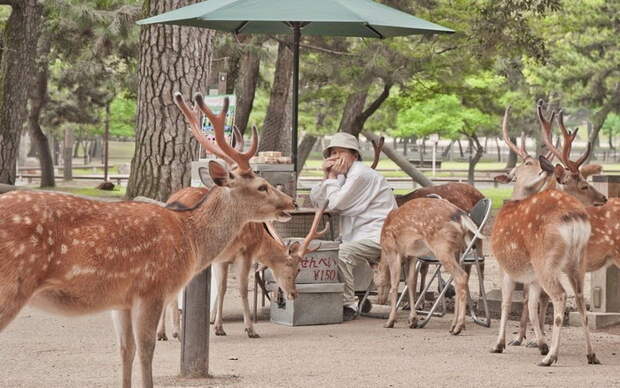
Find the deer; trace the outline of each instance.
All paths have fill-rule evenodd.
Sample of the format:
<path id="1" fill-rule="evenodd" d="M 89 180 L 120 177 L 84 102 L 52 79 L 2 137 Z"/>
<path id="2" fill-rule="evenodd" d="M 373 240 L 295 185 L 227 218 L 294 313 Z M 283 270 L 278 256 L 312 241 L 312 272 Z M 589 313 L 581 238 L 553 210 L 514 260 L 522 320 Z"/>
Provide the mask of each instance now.
<path id="1" fill-rule="evenodd" d="M 381 287 L 388 281 L 390 285 L 389 294 L 391 306 L 390 314 L 384 327 L 392 329 L 396 320 L 396 308 L 402 261 L 431 254 L 435 256 L 455 279 L 456 296 L 455 303 L 455 315 L 449 331 L 452 335 L 457 335 L 464 329 L 468 290 L 467 274 L 458 261 L 460 254 L 466 245 L 476 233 L 477 227 L 464 211 L 446 200 L 435 198 L 420 198 L 410 201 L 389 213 L 385 221 L 381 234 L 382 253 L 378 272 L 384 276 L 384 281 L 378 281 Z M 415 306 L 415 295 L 417 276 L 417 267 L 414 262 L 409 264 L 407 280 L 410 307 Z M 417 324 L 417 311 L 412 307 L 407 321 L 410 328 L 415 328 Z"/>
<path id="2" fill-rule="evenodd" d="M 67 315 L 80 315 L 111 310 L 121 349 L 123 387 L 130 387 L 132 365 L 137 350 L 140 362 L 143 387 L 153 387 L 152 362 L 156 341 L 157 324 L 165 305 L 198 273 L 208 266 L 229 243 L 239 230 L 248 222 L 288 221 L 295 206 L 292 198 L 275 189 L 265 180 L 252 172 L 248 161 L 256 151 L 257 135 L 254 130 L 250 151 L 240 154 L 224 141 L 224 122 L 229 102 L 226 98 L 222 111 L 217 116 L 209 110 L 207 115 L 214 126 L 219 153 L 237 164 L 234 170 L 230 170 L 216 162 L 209 162 L 208 171 L 216 185 L 195 207 L 182 211 L 134 201 L 107 203 L 57 193 L 18 191 L 0 195 L 0 253 L 0 332 L 4 329 L 27 304 L 50 311 Z M 180 93 L 176 93 L 173 100 L 190 122 L 192 132 L 201 130 L 199 121 Z M 195 101 L 201 101 L 203 96 L 196 94 Z"/>
<path id="3" fill-rule="evenodd" d="M 412 199 L 426 197 L 430 195 L 437 195 L 447 200 L 463 210 L 468 211 L 472 209 L 480 199 L 484 198 L 484 195 L 477 189 L 473 186 L 465 183 L 456 182 L 446 183 L 446 184 L 423 187 L 415 190 L 407 194 L 395 196 L 398 206 L 401 206 Z"/>
<path id="4" fill-rule="evenodd" d="M 256 332 L 251 318 L 248 299 L 248 275 L 254 258 L 264 266 L 272 269 L 279 286 L 285 293 L 289 299 L 294 299 L 297 294 L 295 282 L 299 269 L 299 263 L 304 256 L 312 251 L 308 248 L 311 241 L 323 235 L 327 230 L 318 231 L 316 226 L 310 230 L 304 243 L 294 242 L 287 246 L 281 239 L 271 224 L 266 223 L 247 223 L 229 245 L 214 260 L 213 265 L 218 290 L 215 310 L 212 315 L 215 335 L 224 336 L 222 313 L 224 296 L 226 291 L 226 282 L 229 263 L 236 263 L 239 279 L 239 288 L 242 299 L 245 331 L 249 338 L 257 338 L 261 337 Z M 168 205 L 191 207 L 207 193 L 209 189 L 191 187 L 182 189 L 173 194 L 168 200 Z M 178 338 L 179 328 L 177 301 L 173 300 L 167 309 L 173 318 L 173 337 Z M 165 329 L 165 312 L 160 319 L 158 330 L 158 339 L 167 340 Z M 317 210 L 314 218 L 320 220 L 325 208 Z"/>
<path id="5" fill-rule="evenodd" d="M 587 178 L 602 171 L 602 166 L 594 164 L 582 165 L 587 160 L 592 149 L 589 142 L 585 154 L 576 161 L 570 160 L 570 154 L 573 142 L 577 133 L 576 129 L 572 134 L 565 128 L 562 110 L 558 114 L 558 124 L 563 136 L 563 148 L 561 153 L 552 142 L 552 124 L 556 113 L 553 112 L 550 120 L 546 119 L 542 112 L 542 101 L 538 101 L 537 114 L 541 129 L 543 141 L 552 154 L 562 162 L 554 167 L 554 174 L 550 179 L 550 185 L 575 197 L 585 205 L 588 213 L 592 230 L 590 239 L 587 246 L 586 265 L 586 272 L 591 272 L 599 269 L 607 265 L 614 264 L 620 267 L 620 236 L 618 222 L 620 218 L 620 198 L 608 199 L 589 184 Z M 527 325 L 529 314 L 528 309 L 523 308 L 521 316 L 519 331 L 516 338 L 508 344 L 518 347 L 526 337 Z M 541 293 L 539 317 L 542 332 L 549 299 L 545 293 Z M 524 306 L 527 302 L 527 290 L 524 289 Z"/>
<path id="6" fill-rule="evenodd" d="M 503 273 L 502 288 L 502 307 L 498 339 L 490 352 L 501 353 L 505 350 L 506 325 L 512 302 L 512 293 L 517 281 L 529 286 L 528 306 L 530 319 L 536 335 L 536 340 L 540 353 L 545 356 L 538 366 L 549 366 L 558 361 L 560 331 L 563 322 L 566 299 L 566 291 L 560 280 L 566 277 L 575 295 L 577 307 L 581 316 L 586 346 L 586 357 L 588 364 L 600 364 L 592 348 L 585 310 L 583 287 L 586 265 L 586 250 L 591 231 L 589 216 L 584 205 L 569 194 L 552 188 L 545 188 L 548 183 L 549 169 L 531 167 L 546 161 L 542 157 L 538 162 L 526 152 L 524 142 L 519 150 L 510 140 L 508 134 L 508 121 L 510 106 L 505 111 L 502 126 L 504 141 L 523 161 L 509 173 L 515 182 L 511 200 L 503 205 L 496 217 L 491 236 L 492 251 Z M 550 296 L 554 306 L 551 348 L 546 344 L 538 319 L 537 309 L 539 296 L 543 290 Z"/>

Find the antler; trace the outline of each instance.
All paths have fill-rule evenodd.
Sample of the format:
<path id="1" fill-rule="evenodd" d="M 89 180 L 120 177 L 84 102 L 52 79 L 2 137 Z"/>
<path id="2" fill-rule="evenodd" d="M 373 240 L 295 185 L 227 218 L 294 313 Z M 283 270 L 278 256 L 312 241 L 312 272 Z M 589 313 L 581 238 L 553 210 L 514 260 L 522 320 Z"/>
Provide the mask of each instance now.
<path id="1" fill-rule="evenodd" d="M 234 147 L 239 152 L 243 151 L 244 141 L 243 135 L 242 135 L 240 129 L 239 131 L 238 127 L 233 125 Z"/>
<path id="2" fill-rule="evenodd" d="M 381 152 L 382 149 L 384 144 L 385 139 L 382 135 L 378 141 L 378 145 L 374 140 L 371 140 L 374 150 L 374 158 L 373 162 L 371 166 L 371 169 L 375 169 L 378 164 Z"/>
<path id="3" fill-rule="evenodd" d="M 315 216 L 310 230 L 299 248 L 300 256 L 302 257 L 314 251 L 319 248 L 316 248 L 310 251 L 308 248 L 312 240 L 316 239 L 320 237 L 328 231 L 329 227 L 329 221 L 321 232 L 317 232 L 318 226 L 324 212 L 328 205 L 328 201 L 326 200 L 319 210 L 315 214 Z"/>
<path id="4" fill-rule="evenodd" d="M 240 170 L 245 171 L 250 171 L 251 169 L 249 161 L 256 152 L 258 143 L 257 138 L 257 132 L 256 127 L 253 127 L 252 140 L 250 148 L 247 153 L 242 153 L 236 150 L 227 143 L 224 135 L 225 119 L 229 104 L 228 98 L 224 98 L 224 104 L 220 113 L 216 115 L 208 108 L 201 94 L 195 94 L 195 100 L 197 105 L 208 118 L 214 127 L 216 141 L 222 151 L 236 162 Z"/>
<path id="5" fill-rule="evenodd" d="M 567 130 L 564 124 L 563 119 L 563 111 L 560 111 L 559 116 L 558 122 L 564 138 L 564 143 L 563 154 L 565 163 L 567 167 L 574 172 L 578 171 L 580 166 L 587 160 L 592 150 L 592 143 L 589 141 L 587 144 L 587 148 L 585 153 L 575 162 L 570 161 L 570 153 L 572 149 L 572 144 L 577 135 L 578 127 L 571 133 Z"/>
<path id="6" fill-rule="evenodd" d="M 511 149 L 518 155 L 523 159 L 525 159 L 529 156 L 525 148 L 525 143 L 523 140 L 522 143 L 521 148 L 517 148 L 517 146 L 510 140 L 508 132 L 508 118 L 511 107 L 510 104 L 506 109 L 505 114 L 503 120 L 502 128 L 503 132 L 503 138 L 505 142 L 509 147 Z"/>
<path id="7" fill-rule="evenodd" d="M 174 102 L 181 111 L 186 120 L 190 125 L 191 132 L 198 142 L 209 152 L 224 160 L 230 165 L 234 164 L 234 160 L 227 155 L 218 147 L 207 139 L 201 128 L 200 115 L 195 105 L 190 108 L 185 101 L 181 93 L 177 92 L 174 95 Z"/>
<path id="8" fill-rule="evenodd" d="M 265 221 L 264 224 L 267 230 L 273 239 L 283 247 L 286 247 L 286 245 L 283 241 L 273 225 L 271 221 Z"/>

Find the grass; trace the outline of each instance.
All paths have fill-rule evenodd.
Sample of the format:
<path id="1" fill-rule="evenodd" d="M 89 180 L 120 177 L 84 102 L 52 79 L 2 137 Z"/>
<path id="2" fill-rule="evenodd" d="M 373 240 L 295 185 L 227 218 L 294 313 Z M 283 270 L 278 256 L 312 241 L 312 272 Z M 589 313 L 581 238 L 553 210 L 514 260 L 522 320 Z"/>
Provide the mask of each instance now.
<path id="1" fill-rule="evenodd" d="M 42 190 L 62 192 L 79 195 L 101 198 L 122 198 L 125 196 L 126 188 L 116 186 L 114 190 L 111 191 L 101 190 L 91 187 L 80 186 L 76 184 L 62 182 L 55 187 L 45 187 L 41 188 L 37 186 L 25 186 L 34 190 Z"/>

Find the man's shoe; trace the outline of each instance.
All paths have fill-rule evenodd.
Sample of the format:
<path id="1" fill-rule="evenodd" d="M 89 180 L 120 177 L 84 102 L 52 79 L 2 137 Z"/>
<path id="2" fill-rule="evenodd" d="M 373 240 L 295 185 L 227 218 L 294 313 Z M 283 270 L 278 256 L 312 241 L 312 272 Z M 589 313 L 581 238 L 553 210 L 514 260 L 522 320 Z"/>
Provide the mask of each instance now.
<path id="1" fill-rule="evenodd" d="M 343 321 L 348 321 L 356 319 L 357 315 L 357 311 L 355 309 L 348 307 L 344 306 L 346 307 L 343 307 Z"/>

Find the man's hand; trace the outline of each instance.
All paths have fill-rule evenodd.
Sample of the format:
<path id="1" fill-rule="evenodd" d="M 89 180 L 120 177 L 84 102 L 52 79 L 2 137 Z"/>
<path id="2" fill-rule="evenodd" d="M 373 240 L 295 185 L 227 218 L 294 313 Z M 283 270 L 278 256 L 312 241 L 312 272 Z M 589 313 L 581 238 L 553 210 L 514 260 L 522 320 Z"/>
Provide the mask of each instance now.
<path id="1" fill-rule="evenodd" d="M 326 160 L 326 162 L 333 159 L 331 167 L 327 171 L 327 178 L 332 179 L 336 179 L 338 175 L 347 173 L 353 163 L 355 159 L 355 155 L 347 153 L 348 154 L 341 154 L 337 157 L 331 157 Z"/>
<path id="2" fill-rule="evenodd" d="M 333 156 L 324 160 L 322 167 L 321 167 L 324 173 L 324 178 L 330 178 L 330 172 L 336 162 L 339 158 L 337 156 Z"/>

